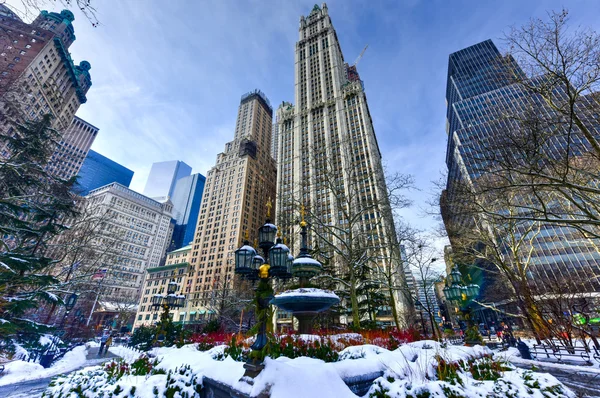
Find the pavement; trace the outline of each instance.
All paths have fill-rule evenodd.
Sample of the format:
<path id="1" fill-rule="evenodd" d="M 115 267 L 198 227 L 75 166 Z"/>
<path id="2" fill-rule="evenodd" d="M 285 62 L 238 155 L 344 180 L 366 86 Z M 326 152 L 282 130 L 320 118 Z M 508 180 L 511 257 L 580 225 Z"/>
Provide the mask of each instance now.
<path id="1" fill-rule="evenodd" d="M 520 368 L 530 370 L 535 366 L 537 372 L 549 373 L 575 392 L 578 398 L 600 398 L 600 391 L 598 387 L 600 384 L 600 373 L 597 372 L 598 367 L 589 366 L 590 370 L 586 370 L 587 366 L 577 366 L 577 372 L 570 369 L 566 369 L 555 366 L 555 363 L 551 363 L 546 366 L 538 361 L 529 365 L 527 360 L 519 358 L 519 362 L 511 361 L 515 366 Z"/>
<path id="2" fill-rule="evenodd" d="M 4 386 L 0 386 L 0 397 L 5 398 L 40 398 L 50 383 L 52 379 L 58 376 L 43 378 L 12 384 Z M 99 365 L 117 356 L 109 352 L 102 356 L 98 356 L 98 347 L 93 347 L 88 349 L 86 356 L 86 363 L 73 371 L 79 370 L 85 367 Z"/>

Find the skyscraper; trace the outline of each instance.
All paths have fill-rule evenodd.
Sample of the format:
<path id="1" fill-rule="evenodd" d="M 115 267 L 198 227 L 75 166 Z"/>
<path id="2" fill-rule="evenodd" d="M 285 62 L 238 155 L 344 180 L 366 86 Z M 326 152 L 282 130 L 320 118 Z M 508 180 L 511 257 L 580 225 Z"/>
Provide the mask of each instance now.
<path id="1" fill-rule="evenodd" d="M 78 174 L 86 156 L 98 133 L 99 129 L 82 119 L 75 116 L 70 126 L 66 129 L 57 145 L 49 163 L 46 168 L 54 174 L 65 179 L 68 179 Z M 106 184 L 96 186 L 99 187 Z"/>
<path id="2" fill-rule="evenodd" d="M 172 242 L 174 250 L 188 245 L 193 241 L 199 214 L 206 178 L 201 174 L 197 173 L 190 176 L 184 177 L 177 181 L 171 199 L 174 209 L 174 215 L 175 223 Z"/>
<path id="3" fill-rule="evenodd" d="M 258 90 L 242 95 L 238 111 L 234 139 L 226 144 L 224 152 L 218 154 L 215 166 L 210 169 L 207 174 L 201 208 L 192 248 L 191 263 L 187 276 L 192 280 L 188 296 L 189 316 L 200 316 L 206 313 L 209 306 L 215 303 L 216 296 L 222 298 L 228 296 L 234 269 L 234 251 L 241 245 L 244 232 L 248 232 L 250 241 L 257 237 L 257 230 L 265 221 L 267 200 L 275 198 L 275 182 L 276 168 L 271 153 L 272 109 L 266 95 Z M 189 318 L 181 321 L 194 321 L 200 318 Z"/>
<path id="4" fill-rule="evenodd" d="M 523 72 L 512 58 L 504 58 L 490 39 L 450 54 L 446 98 L 448 106 L 447 115 L 447 125 L 448 142 L 446 160 L 448 171 L 447 187 L 441 199 L 442 214 L 452 244 L 458 238 L 455 226 L 460 225 L 469 229 L 469 220 L 456 207 L 461 205 L 461 199 L 456 199 L 457 186 L 479 187 L 481 183 L 481 177 L 493 171 L 495 164 L 489 159 L 491 148 L 497 148 L 496 157 L 510 150 L 497 144 L 511 130 L 513 121 L 507 122 L 505 116 L 525 111 L 533 103 L 538 104 L 540 112 L 550 112 L 532 93 L 526 92 L 522 85 L 512 82 L 508 77 L 515 74 L 522 76 Z M 530 265 L 527 272 L 527 278 L 536 281 L 541 292 L 549 280 L 567 281 L 573 279 L 587 282 L 590 290 L 598 290 L 600 274 L 600 255 L 593 244 L 571 228 L 541 223 L 535 227 L 535 233 L 528 232 L 533 224 L 521 221 L 513 229 L 516 237 L 526 236 L 527 257 Z M 556 138 L 551 146 L 544 147 L 548 158 L 559 156 L 565 143 L 564 138 Z M 525 194 L 518 197 L 525 209 L 530 198 Z M 581 150 L 585 145 L 574 146 L 572 151 Z M 561 96 L 560 89 L 556 89 L 556 95 Z M 554 127 L 561 128 L 556 122 Z M 534 78 L 531 84 L 537 84 Z M 559 206 L 558 200 L 554 205 Z"/>
<path id="5" fill-rule="evenodd" d="M 68 49 L 75 40 L 73 24 L 74 16 L 70 11 L 64 10 L 60 13 L 42 11 L 38 17 L 30 24 L 25 23 L 15 16 L 0 17 L 0 79 L 0 127 L 6 131 L 11 128 L 10 121 L 16 118 L 35 119 L 44 114 L 53 114 L 53 127 L 62 132 L 70 125 L 79 106 L 87 101 L 86 94 L 91 86 L 90 63 L 84 60 L 78 65 L 74 64 Z M 8 148 L 0 148 L 0 153 L 6 156 Z"/>
<path id="6" fill-rule="evenodd" d="M 146 183 L 143 193 L 146 196 L 153 198 L 164 198 L 172 196 L 177 180 L 190 175 L 192 170 L 190 166 L 181 161 L 172 160 L 174 161 L 157 162 L 152 164 L 151 170 Z"/>
<path id="7" fill-rule="evenodd" d="M 355 66 L 344 62 L 344 57 L 327 6 L 324 2 L 321 8 L 316 4 L 309 15 L 300 17 L 299 39 L 295 47 L 295 105 L 284 101 L 277 110 L 278 136 L 277 221 L 283 230 L 283 235 L 289 237 L 295 252 L 299 244 L 294 231 L 294 223 L 302 204 L 312 216 L 313 229 L 312 246 L 325 250 L 339 244 L 332 229 L 335 225 L 345 230 L 354 229 L 357 234 L 363 234 L 372 259 L 379 258 L 378 265 L 388 269 L 392 267 L 389 253 L 393 222 L 386 193 L 380 152 L 373 126 L 363 82 Z M 342 256 L 334 255 L 331 262 L 339 270 L 353 266 L 347 260 L 341 261 Z M 396 301 L 398 310 L 405 304 L 401 296 L 397 294 Z M 341 205 L 342 201 L 348 201 L 348 206 Z"/>
<path id="8" fill-rule="evenodd" d="M 134 172 L 114 161 L 90 149 L 79 171 L 77 185 L 75 189 L 76 193 L 82 196 L 87 195 L 90 191 L 115 182 L 127 187 L 130 185 Z"/>
<path id="9" fill-rule="evenodd" d="M 0 131 L 9 133 L 13 132 L 12 122 L 27 119 L 34 120 L 46 114 L 53 115 L 52 125 L 62 134 L 54 153 L 47 166 L 48 170 L 57 176 L 67 179 L 77 174 L 82 162 L 98 132 L 98 128 L 74 116 L 80 105 L 87 101 L 86 94 L 92 84 L 89 71 L 91 67 L 88 61 L 83 61 L 78 65 L 74 64 L 68 49 L 75 40 L 73 24 L 74 16 L 70 11 L 64 10 L 60 13 L 43 11 L 31 24 L 25 23 L 3 6 L 0 10 Z M 0 146 L 0 156 L 5 157 L 9 156 L 10 148 Z"/>

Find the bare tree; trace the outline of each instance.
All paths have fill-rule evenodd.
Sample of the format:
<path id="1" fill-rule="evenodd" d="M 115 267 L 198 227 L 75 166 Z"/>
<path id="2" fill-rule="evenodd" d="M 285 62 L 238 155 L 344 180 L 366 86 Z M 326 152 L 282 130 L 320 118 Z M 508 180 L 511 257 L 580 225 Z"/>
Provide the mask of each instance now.
<path id="1" fill-rule="evenodd" d="M 23 19 L 30 19 L 36 16 L 43 8 L 57 4 L 67 9 L 78 9 L 89 21 L 94 27 L 100 25 L 96 15 L 97 11 L 93 5 L 94 1 L 92 0 L 20 0 L 20 4 L 16 6 L 11 6 L 4 0 L 0 0 L 0 5 L 4 5 L 10 8 L 10 10 Z"/>
<path id="2" fill-rule="evenodd" d="M 483 104 L 488 117 L 495 120 L 489 124 L 486 131 L 494 132 L 485 137 L 477 136 L 476 140 L 463 142 L 467 153 L 465 161 L 473 168 L 473 175 L 485 174 L 487 178 L 479 178 L 474 195 L 504 196 L 507 192 L 513 199 L 510 205 L 516 210 L 509 215 L 516 220 L 548 223 L 578 230 L 583 238 L 597 242 L 600 237 L 600 189 L 596 183 L 600 166 L 600 98 L 598 92 L 600 85 L 600 34 L 588 29 L 568 30 L 568 11 L 550 13 L 547 21 L 535 19 L 523 27 L 513 28 L 505 37 L 509 55 L 499 59 L 499 70 L 511 85 L 512 101 L 499 108 L 491 94 Z M 494 212 L 483 204 L 478 211 L 494 217 L 507 219 L 508 215 L 501 210 Z"/>

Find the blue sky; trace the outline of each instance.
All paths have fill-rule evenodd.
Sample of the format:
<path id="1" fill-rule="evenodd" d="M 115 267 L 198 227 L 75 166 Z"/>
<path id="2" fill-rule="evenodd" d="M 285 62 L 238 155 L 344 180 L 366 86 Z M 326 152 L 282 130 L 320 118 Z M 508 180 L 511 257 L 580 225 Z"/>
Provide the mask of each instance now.
<path id="1" fill-rule="evenodd" d="M 241 94 L 258 87 L 266 94 L 275 108 L 284 100 L 294 102 L 294 48 L 298 35 L 299 15 L 308 15 L 315 1 L 267 0 L 248 1 L 236 0 L 190 1 L 94 0 L 101 26 L 94 28 L 76 12 L 75 30 L 77 39 L 71 49 L 75 61 L 89 60 L 93 84 L 87 101 L 76 114 L 101 129 L 92 148 L 135 171 L 131 188 L 142 191 L 152 162 L 176 159 L 185 161 L 196 172 L 205 173 L 215 162 L 216 156 L 233 137 L 237 108 Z M 375 129 L 387 168 L 415 175 L 418 189 L 410 193 L 416 204 L 403 214 L 416 227 L 427 228 L 436 224 L 432 218 L 422 216 L 421 208 L 433 191 L 432 180 L 437 180 L 445 168 L 445 90 L 448 54 L 491 37 L 502 50 L 501 36 L 512 25 L 521 25 L 532 17 L 545 17 L 547 10 L 560 10 L 564 5 L 570 10 L 572 26 L 582 25 L 599 30 L 600 1 L 594 0 L 547 1 L 519 0 L 491 1 L 404 0 L 394 1 L 358 1 L 338 0 L 327 3 L 346 61 L 353 62 L 365 45 L 369 47 L 357 68 L 364 82 Z M 59 10 L 60 6 L 51 1 L 47 6 Z"/>

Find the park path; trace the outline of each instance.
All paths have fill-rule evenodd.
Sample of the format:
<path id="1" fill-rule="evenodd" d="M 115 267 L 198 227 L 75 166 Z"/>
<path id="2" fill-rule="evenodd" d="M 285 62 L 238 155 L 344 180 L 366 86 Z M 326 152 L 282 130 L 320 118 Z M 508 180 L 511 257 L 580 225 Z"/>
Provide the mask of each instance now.
<path id="1" fill-rule="evenodd" d="M 600 398 L 600 391 L 598 387 L 600 384 L 600 374 L 595 372 L 586 371 L 587 366 L 577 366 L 577 370 L 568 369 L 552 366 L 554 363 L 545 366 L 538 361 L 533 362 L 519 358 L 519 361 L 510 361 L 516 366 L 523 369 L 531 370 L 534 364 L 536 371 L 551 374 L 576 393 L 578 398 Z M 528 362 L 532 362 L 530 365 Z"/>
<path id="2" fill-rule="evenodd" d="M 48 386 L 52 379 L 58 376 L 43 378 L 27 381 L 17 383 L 4 386 L 0 386 L 0 397 L 5 398 L 39 398 Z M 99 365 L 117 356 L 109 352 L 103 356 L 99 357 L 98 354 L 98 347 L 92 347 L 88 349 L 86 356 L 86 362 L 80 367 L 70 372 L 69 373 L 79 370 L 85 367 Z"/>

